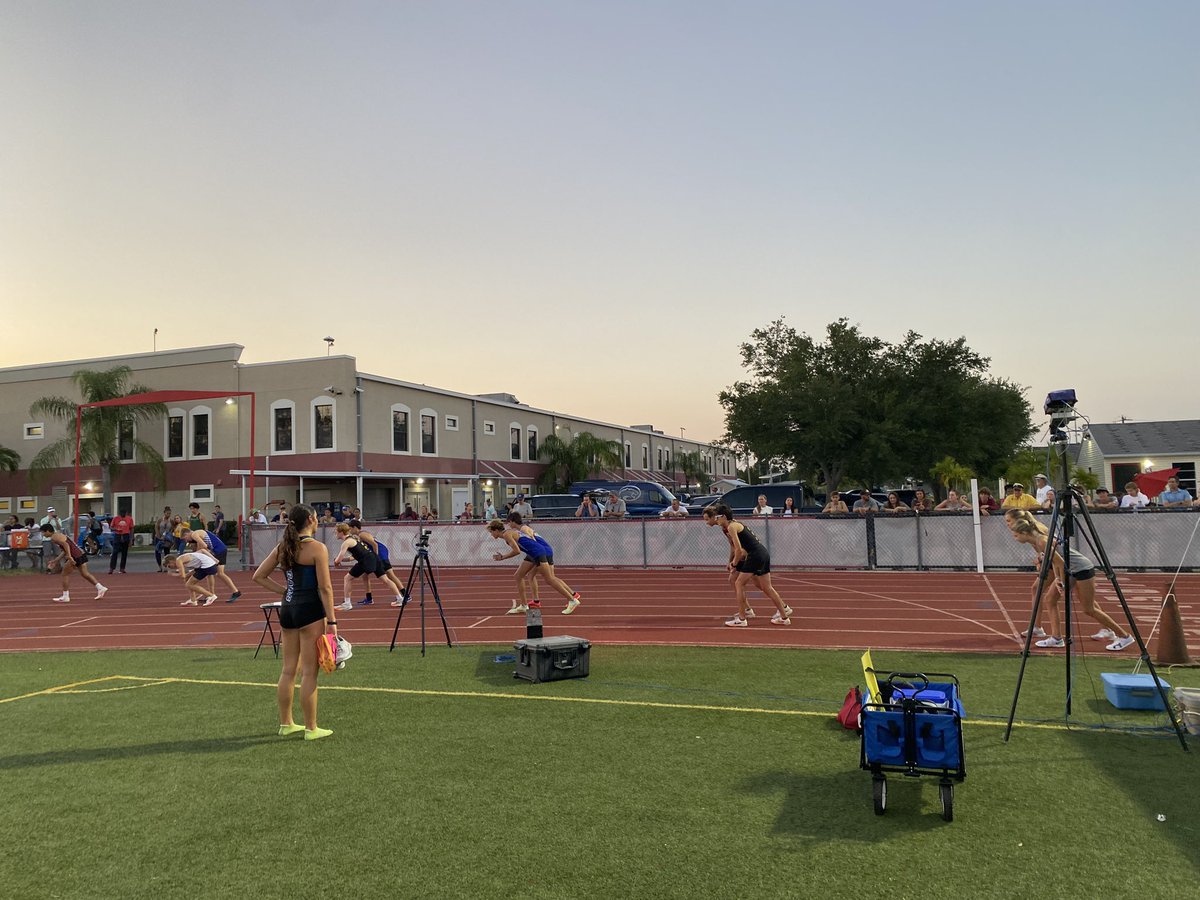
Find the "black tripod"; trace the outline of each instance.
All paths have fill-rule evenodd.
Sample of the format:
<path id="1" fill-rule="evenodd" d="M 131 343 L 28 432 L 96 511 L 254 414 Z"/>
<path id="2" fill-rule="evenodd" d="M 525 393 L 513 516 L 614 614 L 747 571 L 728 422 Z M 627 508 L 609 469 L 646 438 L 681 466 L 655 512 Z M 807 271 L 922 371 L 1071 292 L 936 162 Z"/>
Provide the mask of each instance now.
<path id="1" fill-rule="evenodd" d="M 1054 540 L 1061 520 L 1061 553 L 1066 571 L 1062 580 L 1066 674 L 1066 715 L 1070 717 L 1072 706 L 1072 670 L 1071 645 L 1073 640 L 1071 620 L 1072 579 L 1068 570 L 1073 551 L 1078 557 L 1079 551 L 1070 549 L 1075 537 L 1076 509 L 1080 513 L 1086 532 L 1083 536 L 1096 554 L 1101 568 L 1115 590 L 1126 619 L 1130 633 L 1134 638 L 1151 675 L 1161 701 L 1184 750 L 1189 749 L 1184 733 L 1173 711 L 1119 583 L 1077 486 L 1070 485 L 1065 431 L 1052 431 L 1051 443 L 1060 445 L 1064 490 L 1056 496 L 1046 547 L 1039 571 L 1034 603 L 1022 653 L 1022 660 L 1004 738 L 1007 742 L 1012 731 L 1019 695 L 1042 600 L 1042 593 L 1052 567 L 1055 550 Z"/>
<path id="2" fill-rule="evenodd" d="M 403 615 L 413 595 L 414 581 L 419 584 L 419 599 L 421 622 L 421 655 L 425 656 L 426 646 L 425 607 L 425 591 L 427 583 L 437 606 L 446 637 L 448 648 L 453 646 L 451 640 L 446 619 L 435 579 L 430 565 L 428 545 L 428 532 L 423 532 L 417 543 L 416 552 L 410 570 L 404 592 L 404 599 L 398 615 L 389 651 L 394 650 L 397 642 L 397 637 Z"/>

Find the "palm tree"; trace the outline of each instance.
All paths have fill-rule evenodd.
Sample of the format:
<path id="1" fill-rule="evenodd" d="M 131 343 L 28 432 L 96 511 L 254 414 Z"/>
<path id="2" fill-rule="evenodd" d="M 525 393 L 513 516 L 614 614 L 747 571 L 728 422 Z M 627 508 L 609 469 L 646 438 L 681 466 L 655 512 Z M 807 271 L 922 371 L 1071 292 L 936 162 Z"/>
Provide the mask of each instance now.
<path id="1" fill-rule="evenodd" d="M 20 466 L 20 454 L 4 446 L 0 446 L 0 471 L 11 472 L 15 472 Z"/>
<path id="2" fill-rule="evenodd" d="M 706 468 L 704 456 L 697 450 L 677 453 L 675 459 L 675 468 L 683 474 L 686 483 L 685 488 L 689 488 L 693 481 L 700 489 L 702 493 L 711 481 L 711 477 Z"/>
<path id="3" fill-rule="evenodd" d="M 932 468 L 930 474 L 935 479 L 935 484 L 939 483 L 947 490 L 953 488 L 963 493 L 968 482 L 976 474 L 972 469 L 959 463 L 952 456 L 946 456 Z"/>
<path id="4" fill-rule="evenodd" d="M 104 509 L 111 509 L 112 487 L 122 471 L 120 445 L 124 432 L 127 437 L 132 432 L 132 446 L 141 462 L 150 472 L 160 492 L 166 489 L 166 468 L 161 454 L 152 446 L 137 438 L 131 426 L 161 420 L 166 411 L 162 404 L 84 408 L 82 415 L 80 464 L 100 466 Z M 75 458 L 74 426 L 80 405 L 148 393 L 153 389 L 143 385 L 130 383 L 132 368 L 119 366 L 105 371 L 77 370 L 71 377 L 82 398 L 82 403 L 60 396 L 43 397 L 33 403 L 29 410 L 34 417 L 45 416 L 58 420 L 67 426 L 68 435 L 44 448 L 30 462 L 29 472 L 30 482 L 36 491 L 47 482 L 54 471 Z"/>
<path id="5" fill-rule="evenodd" d="M 623 450 L 618 442 L 599 438 L 589 432 L 581 432 L 574 435 L 569 443 L 554 435 L 547 436 L 539 449 L 538 456 L 547 462 L 547 467 L 537 481 L 542 490 L 564 489 L 574 482 L 582 480 L 604 467 L 620 467 L 623 462 Z"/>

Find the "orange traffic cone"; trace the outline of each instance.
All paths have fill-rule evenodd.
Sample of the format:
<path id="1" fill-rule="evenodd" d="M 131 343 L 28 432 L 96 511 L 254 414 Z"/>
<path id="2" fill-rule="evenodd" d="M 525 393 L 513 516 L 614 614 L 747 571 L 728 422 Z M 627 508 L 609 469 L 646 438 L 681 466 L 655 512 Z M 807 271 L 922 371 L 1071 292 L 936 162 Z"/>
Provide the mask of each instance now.
<path id="1" fill-rule="evenodd" d="M 1168 587 L 1164 592 L 1165 598 L 1160 620 L 1160 630 L 1155 652 L 1155 664 L 1160 666 L 1167 665 L 1192 665 L 1183 631 L 1183 626 L 1175 595 Z"/>

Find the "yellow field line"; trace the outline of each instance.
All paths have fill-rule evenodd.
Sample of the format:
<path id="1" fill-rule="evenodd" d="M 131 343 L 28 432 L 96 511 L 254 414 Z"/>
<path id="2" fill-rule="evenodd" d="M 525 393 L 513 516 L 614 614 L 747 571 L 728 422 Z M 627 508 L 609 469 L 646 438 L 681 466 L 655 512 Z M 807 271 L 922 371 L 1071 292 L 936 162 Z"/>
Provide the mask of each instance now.
<path id="1" fill-rule="evenodd" d="M 818 711 L 763 708 L 598 698 L 537 695 L 500 692 L 459 691 L 336 685 L 321 685 L 321 690 L 418 696 L 524 700 L 589 704 L 677 710 L 725 712 L 787 716 L 829 718 L 833 714 L 828 711 Z M 155 678 L 139 676 L 111 676 L 116 678 L 165 684 L 169 683 L 274 688 L 278 685 L 272 683 L 167 677 Z M 1035 723 L 1016 721 L 1013 727 L 1058 731 L 1073 730 L 1065 725 L 1050 723 Z M 964 720 L 964 725 L 1005 727 L 1007 722 Z"/>
<path id="2" fill-rule="evenodd" d="M 114 675 L 56 686 L 17 696 L 5 698 L 0 698 L 0 704 L 7 703 L 53 693 L 66 691 L 70 689 L 92 684 L 126 678 L 126 676 Z"/>

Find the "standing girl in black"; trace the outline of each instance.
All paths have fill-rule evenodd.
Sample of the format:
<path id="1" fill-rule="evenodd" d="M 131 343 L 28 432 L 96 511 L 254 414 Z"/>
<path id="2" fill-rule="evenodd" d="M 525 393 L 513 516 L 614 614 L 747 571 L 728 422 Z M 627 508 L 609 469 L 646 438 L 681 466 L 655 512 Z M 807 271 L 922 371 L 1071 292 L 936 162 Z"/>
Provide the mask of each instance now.
<path id="1" fill-rule="evenodd" d="M 317 723 L 317 690 L 318 660 L 316 642 L 327 628 L 330 634 L 337 634 L 327 547 L 312 537 L 318 523 L 314 509 L 305 505 L 295 505 L 289 512 L 282 540 L 259 567 L 254 576 L 255 583 L 283 597 L 279 614 L 283 655 L 283 666 L 277 689 L 280 724 L 278 734 L 284 736 L 304 731 L 305 740 L 315 740 L 332 735 L 332 730 L 319 727 Z M 304 720 L 304 726 L 294 724 L 292 706 L 297 669 L 301 672 L 301 704 Z M 282 585 L 270 577 L 277 566 L 285 573 L 286 584 Z"/>
<path id="2" fill-rule="evenodd" d="M 770 572 L 770 557 L 765 547 L 747 526 L 735 520 L 731 509 L 726 504 L 715 504 L 704 509 L 704 517 L 707 525 L 720 525 L 728 538 L 731 552 L 728 567 L 731 573 L 737 573 L 734 579 L 734 588 L 739 606 L 738 612 L 732 619 L 725 622 L 726 627 L 746 627 L 748 623 L 746 588 L 751 582 L 776 605 L 777 612 L 770 622 L 775 625 L 790 625 L 793 610 L 785 604 L 771 583 Z"/>

